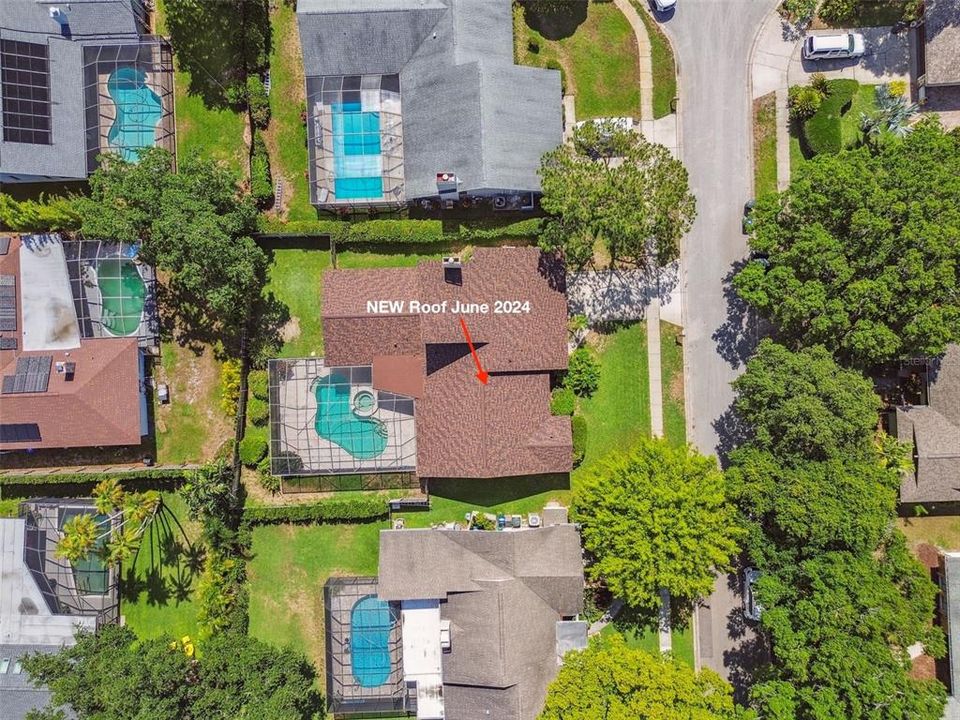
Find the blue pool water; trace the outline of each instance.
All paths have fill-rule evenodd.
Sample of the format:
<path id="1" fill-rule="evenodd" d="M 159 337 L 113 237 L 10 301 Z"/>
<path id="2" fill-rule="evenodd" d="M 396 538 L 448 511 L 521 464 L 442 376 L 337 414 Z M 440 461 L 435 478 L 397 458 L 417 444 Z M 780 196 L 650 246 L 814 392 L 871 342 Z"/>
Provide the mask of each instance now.
<path id="1" fill-rule="evenodd" d="M 108 133 L 108 143 L 127 161 L 136 162 L 138 158 L 138 150 L 145 147 L 152 147 L 155 142 L 155 128 L 162 115 L 162 107 L 160 98 L 145 82 L 146 78 L 144 72 L 134 67 L 124 66 L 116 69 L 108 78 L 107 85 L 108 92 L 116 107 L 116 117 Z"/>
<path id="2" fill-rule="evenodd" d="M 319 378 L 315 387 L 315 394 L 317 405 L 315 428 L 318 435 L 340 446 L 355 458 L 367 459 L 379 456 L 385 450 L 387 442 L 385 426 L 380 420 L 373 418 L 362 418 L 354 414 L 350 401 L 350 382 L 341 374 L 334 372 L 324 378 Z"/>
<path id="3" fill-rule="evenodd" d="M 334 171 L 334 189 L 337 199 L 377 199 L 382 197 L 383 191 L 380 124 L 379 112 L 362 111 L 360 102 L 332 104 Z"/>
<path id="4" fill-rule="evenodd" d="M 376 687 L 383 684 L 389 679 L 391 667 L 389 647 L 389 639 L 394 620 L 388 603 L 378 599 L 371 594 L 357 601 L 351 611 L 351 663 L 352 671 L 358 683 L 363 687 Z"/>

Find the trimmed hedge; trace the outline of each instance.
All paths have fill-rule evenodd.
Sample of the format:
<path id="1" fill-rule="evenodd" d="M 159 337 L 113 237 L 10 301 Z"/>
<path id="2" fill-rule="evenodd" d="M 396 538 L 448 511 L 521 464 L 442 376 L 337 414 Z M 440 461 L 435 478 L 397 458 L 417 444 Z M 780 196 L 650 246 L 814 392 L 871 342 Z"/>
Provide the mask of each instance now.
<path id="1" fill-rule="evenodd" d="M 815 114 L 803 124 L 804 138 L 809 149 L 816 154 L 826 153 L 833 154 L 839 153 L 843 149 L 841 117 L 849 110 L 854 94 L 858 91 L 859 85 L 858 81 L 847 79 L 828 81 L 829 93 Z"/>
<path id="2" fill-rule="evenodd" d="M 122 482 L 130 480 L 145 480 L 182 479 L 187 469 L 144 468 L 143 470 L 120 470 L 109 472 L 94 472 L 31 474 L 6 473 L 0 474 L 0 485 L 28 485 L 96 483 L 106 479 L 115 478 Z"/>
<path id="3" fill-rule="evenodd" d="M 585 419 L 578 415 L 573 417 L 571 421 L 572 425 L 573 467 L 578 466 L 582 461 L 585 455 L 587 439 L 587 424 Z"/>
<path id="4" fill-rule="evenodd" d="M 535 238 L 540 232 L 541 218 L 533 217 L 503 226 L 476 228 L 461 225 L 456 232 L 445 233 L 441 220 L 386 219 L 351 222 L 340 220 L 293 221 L 284 223 L 272 218 L 264 218 L 261 222 L 261 232 L 265 234 L 275 233 L 316 237 L 328 237 L 339 246 L 352 245 L 401 245 L 414 244 L 459 243 L 516 239 L 521 240 Z"/>
<path id="5" fill-rule="evenodd" d="M 379 496 L 362 496 L 345 499 L 332 499 L 310 504 L 271 506 L 249 506 L 243 509 L 243 521 L 251 525 L 289 523 L 327 523 L 350 522 L 368 522 L 383 519 L 388 516 L 387 500 Z"/>
<path id="6" fill-rule="evenodd" d="M 268 401 L 268 374 L 266 370 L 253 370 L 248 373 L 248 389 L 251 395 L 264 401 Z"/>
<path id="7" fill-rule="evenodd" d="M 248 399 L 247 408 L 247 418 L 253 425 L 260 426 L 266 425 L 269 418 L 269 407 L 268 402 L 255 395 Z"/>
<path id="8" fill-rule="evenodd" d="M 259 76 L 255 74 L 250 74 L 247 79 L 247 101 L 251 119 L 256 127 L 260 129 L 265 129 L 269 124 L 271 117 L 271 109 L 268 96 L 263 82 Z"/>
<path id="9" fill-rule="evenodd" d="M 258 436 L 248 435 L 243 438 L 239 445 L 239 456 L 242 463 L 249 468 L 256 468 L 262 459 L 266 456 L 268 449 L 268 445 L 265 439 Z"/>
<path id="10" fill-rule="evenodd" d="M 553 390 L 551 397 L 551 414 L 558 416 L 573 416 L 576 404 L 576 396 L 572 389 L 565 387 L 559 387 Z"/>
<path id="11" fill-rule="evenodd" d="M 254 132 L 250 162 L 250 188 L 251 194 L 258 208 L 263 209 L 269 208 L 274 201 L 274 191 L 268 152 L 261 133 L 258 130 Z"/>

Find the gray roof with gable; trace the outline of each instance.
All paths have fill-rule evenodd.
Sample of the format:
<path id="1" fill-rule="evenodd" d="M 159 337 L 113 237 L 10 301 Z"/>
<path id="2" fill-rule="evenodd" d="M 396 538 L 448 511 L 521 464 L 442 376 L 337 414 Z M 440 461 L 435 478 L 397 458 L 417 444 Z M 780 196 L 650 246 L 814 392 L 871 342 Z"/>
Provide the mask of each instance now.
<path id="1" fill-rule="evenodd" d="M 137 40 L 143 28 L 138 19 L 143 17 L 142 0 L 72 0 L 68 3 L 31 0 L 0 0 L 0 39 L 48 44 L 51 86 L 52 145 L 39 145 L 4 141 L 0 132 L 0 175 L 25 176 L 44 176 L 54 178 L 82 179 L 87 177 L 84 100 L 83 93 L 83 46 L 87 44 L 102 44 L 120 40 Z M 68 4 L 70 8 L 69 36 L 63 35 L 59 24 L 48 15 L 51 7 L 65 8 Z"/>
<path id="2" fill-rule="evenodd" d="M 548 685 L 557 672 L 557 622 L 583 611 L 583 565 L 578 532 L 573 525 L 558 525 L 553 527 L 502 532 L 410 530 L 381 531 L 378 597 L 387 600 L 441 599 L 441 617 L 451 622 L 451 651 L 443 655 L 444 704 L 447 716 L 461 720 L 485 720 L 493 716 L 502 720 L 533 720 L 541 710 Z"/>
<path id="3" fill-rule="evenodd" d="M 24 720 L 30 711 L 44 708 L 50 702 L 51 694 L 47 688 L 34 686 L 26 671 L 16 672 L 16 662 L 25 655 L 37 652 L 54 653 L 61 648 L 54 646 L 28 645 L 8 645 L 0 644 L 0 659 L 10 661 L 6 672 L 0 672 L 0 706 L 4 720 Z M 73 712 L 68 712 L 66 717 L 74 717 Z"/>
<path id="4" fill-rule="evenodd" d="M 896 409 L 896 424 L 898 440 L 913 445 L 916 466 L 915 472 L 905 474 L 901 484 L 901 502 L 935 502 L 960 501 L 960 345 L 952 344 L 941 357 L 928 362 L 928 404 L 924 406 L 907 406 Z"/>
<path id="5" fill-rule="evenodd" d="M 436 172 L 456 172 L 463 190 L 540 190 L 538 170 L 541 155 L 559 145 L 562 135 L 560 72 L 513 65 L 511 0 L 357 0 L 300 0 L 297 11 L 306 76 L 357 74 L 400 74 L 405 190 L 407 199 L 436 195 Z"/>

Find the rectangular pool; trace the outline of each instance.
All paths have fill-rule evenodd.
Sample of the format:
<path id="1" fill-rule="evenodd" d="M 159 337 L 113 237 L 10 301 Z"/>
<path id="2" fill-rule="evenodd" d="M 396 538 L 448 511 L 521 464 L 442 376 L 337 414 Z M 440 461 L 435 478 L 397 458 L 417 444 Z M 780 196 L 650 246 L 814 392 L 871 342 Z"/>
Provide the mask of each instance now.
<path id="1" fill-rule="evenodd" d="M 334 191 L 337 199 L 345 200 L 366 199 L 380 199 L 383 195 L 383 166 L 381 152 L 380 113 L 371 111 L 363 111 L 360 102 L 345 102 L 332 105 L 333 148 L 334 162 Z"/>

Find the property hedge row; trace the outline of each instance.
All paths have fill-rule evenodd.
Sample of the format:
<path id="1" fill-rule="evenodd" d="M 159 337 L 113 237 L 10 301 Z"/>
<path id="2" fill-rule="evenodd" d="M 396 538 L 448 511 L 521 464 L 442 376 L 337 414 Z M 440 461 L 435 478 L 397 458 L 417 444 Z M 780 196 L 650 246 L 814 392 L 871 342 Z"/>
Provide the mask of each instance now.
<path id="1" fill-rule="evenodd" d="M 80 218 L 69 199 L 58 197 L 49 197 L 41 196 L 39 200 L 31 200 L 17 201 L 8 195 L 0 193 L 0 229 L 17 232 L 32 232 L 74 230 L 80 227 Z"/>
<path id="2" fill-rule="evenodd" d="M 145 468 L 141 470 L 120 470 L 109 472 L 91 472 L 35 474 L 31 473 L 0 473 L 0 485 L 38 485 L 95 483 L 105 479 L 115 478 L 123 482 L 133 480 L 178 480 L 184 477 L 186 469 L 176 468 Z"/>
<path id="3" fill-rule="evenodd" d="M 388 514 L 388 507 L 385 499 L 377 496 L 362 496 L 345 499 L 333 499 L 309 504 L 274 506 L 253 506 L 244 508 L 243 521 L 252 525 L 288 523 L 326 523 L 349 522 L 367 522 L 386 518 Z"/>
<path id="4" fill-rule="evenodd" d="M 839 153 L 843 148 L 841 117 L 849 110 L 853 98 L 859 87 L 859 82 L 850 79 L 829 80 L 827 97 L 823 100 L 814 115 L 803 124 L 804 138 L 809 149 L 816 154 L 826 153 L 833 154 Z"/>
<path id="5" fill-rule="evenodd" d="M 352 222 L 337 220 L 293 221 L 284 223 L 271 218 L 262 220 L 261 231 L 265 234 L 283 234 L 316 237 L 330 237 L 338 246 L 351 245 L 371 245 L 410 244 L 423 245 L 439 243 L 455 243 L 517 239 L 522 240 L 536 237 L 540 230 L 540 218 L 529 218 L 515 223 L 493 228 L 475 228 L 460 226 L 457 232 L 444 232 L 442 221 L 436 220 L 387 219 Z"/>
<path id="6" fill-rule="evenodd" d="M 250 164 L 250 184 L 251 194 L 258 208 L 263 209 L 270 207 L 274 199 L 274 192 L 268 152 L 262 134 L 259 130 L 255 130 L 253 137 Z"/>

